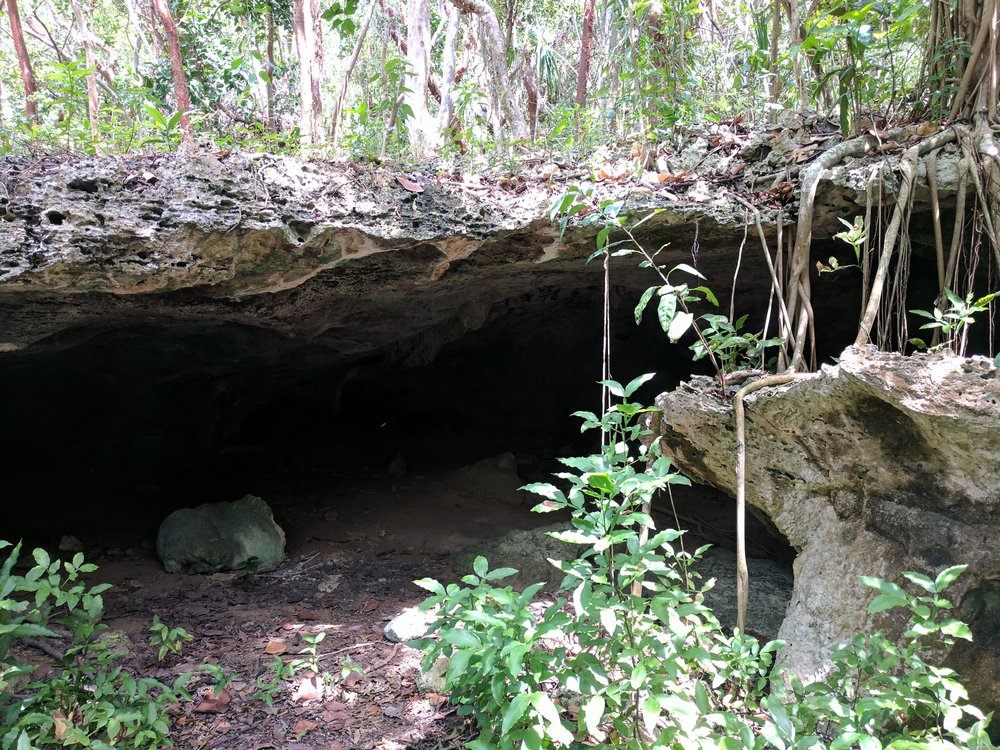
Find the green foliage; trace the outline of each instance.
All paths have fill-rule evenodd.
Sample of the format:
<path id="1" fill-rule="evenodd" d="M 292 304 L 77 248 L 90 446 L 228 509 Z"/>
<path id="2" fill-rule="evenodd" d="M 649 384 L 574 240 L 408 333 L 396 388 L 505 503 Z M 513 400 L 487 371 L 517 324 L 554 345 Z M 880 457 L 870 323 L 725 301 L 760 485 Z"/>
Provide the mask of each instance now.
<path id="1" fill-rule="evenodd" d="M 763 339 L 760 334 L 746 332 L 742 330 L 748 316 L 743 315 L 731 324 L 726 316 L 717 314 L 706 314 L 699 318 L 704 324 L 703 331 L 704 341 L 700 339 L 694 342 L 691 347 L 694 353 L 693 359 L 697 361 L 707 355 L 710 348 L 724 373 L 730 373 L 746 368 L 760 367 L 764 364 L 765 348 L 779 346 L 784 342 L 782 338 Z"/>
<path id="2" fill-rule="evenodd" d="M 653 494 L 672 484 L 688 484 L 688 480 L 672 470 L 670 459 L 638 442 L 647 433 L 640 422 L 651 410 L 628 399 L 651 375 L 623 384 L 607 380 L 604 385 L 621 401 L 600 417 L 587 411 L 578 413 L 585 429 L 599 428 L 607 438 L 600 454 L 561 460 L 571 471 L 556 475 L 569 484 L 567 492 L 544 482 L 524 488 L 545 498 L 537 512 L 571 511 L 571 529 L 551 535 L 580 550 L 567 561 L 551 561 L 565 575 L 557 599 L 546 607 L 535 600 L 542 585 L 536 584 L 519 593 L 497 584 L 515 571 L 508 569 L 491 570 L 481 556 L 459 586 L 425 579 L 416 583 L 431 592 L 422 607 L 437 607 L 441 618 L 429 630 L 438 637 L 420 640 L 427 669 L 440 654 L 450 657 L 445 684 L 461 714 L 475 713 L 482 735 L 470 748 L 583 747 L 596 742 L 607 747 L 666 747 L 686 739 L 706 742 L 735 721 L 733 713 L 763 689 L 776 642 L 762 648 L 742 634 L 728 638 L 703 603 L 703 591 L 691 567 L 703 550 L 690 554 L 673 547 L 683 533 L 672 529 L 657 531 L 648 509 Z"/>
<path id="3" fill-rule="evenodd" d="M 898 608 L 909 612 L 911 620 L 900 644 L 892 643 L 882 632 L 858 636 L 836 648 L 832 655 L 833 668 L 822 681 L 805 686 L 793 678 L 787 688 L 781 680 L 775 680 L 775 691 L 763 701 L 771 716 L 761 732 L 771 746 L 784 749 L 815 747 L 829 744 L 830 749 L 859 746 L 864 750 L 886 748 L 992 748 L 985 732 L 989 719 L 977 708 L 968 704 L 968 694 L 953 670 L 928 663 L 924 655 L 959 639 L 972 640 L 968 626 L 946 614 L 953 606 L 942 594 L 968 566 L 960 565 L 945 569 L 933 579 L 911 571 L 903 575 L 919 590 L 917 594 L 908 593 L 896 584 L 872 577 L 862 577 L 862 582 L 880 592 L 867 608 L 872 614 Z"/>
<path id="4" fill-rule="evenodd" d="M 538 750 L 561 747 L 579 750 L 591 747 L 651 750 L 658 748 L 843 749 L 991 748 L 986 732 L 989 718 L 967 702 L 967 693 L 951 670 L 930 665 L 924 653 L 971 636 L 966 625 L 943 615 L 952 606 L 941 594 L 966 567 L 947 568 L 934 579 L 911 572 L 904 576 L 922 591 L 912 594 L 882 579 L 864 577 L 862 581 L 880 592 L 868 608 L 872 614 L 900 607 L 910 613 L 910 624 L 899 646 L 880 633 L 857 637 L 835 649 L 827 678 L 807 686 L 792 677 L 787 688 L 771 666 L 780 642 L 761 644 L 745 634 L 726 635 L 704 602 L 695 566 L 705 547 L 692 553 L 674 547 L 684 532 L 672 529 L 656 530 L 647 503 L 667 485 L 688 483 L 652 443 L 644 448 L 642 420 L 651 410 L 628 400 L 650 375 L 623 385 L 612 380 L 603 383 L 620 402 L 602 416 L 579 411 L 584 430 L 598 428 L 605 436 L 600 454 L 560 460 L 570 471 L 555 475 L 568 485 L 565 491 L 545 482 L 523 488 L 544 498 L 535 512 L 570 511 L 570 529 L 550 534 L 578 550 L 570 559 L 549 561 L 565 575 L 554 601 L 540 600 L 541 582 L 519 592 L 500 583 L 517 571 L 508 567 L 491 570 L 485 557 L 475 559 L 472 573 L 449 585 L 427 577 L 414 583 L 431 593 L 421 606 L 439 614 L 426 637 L 413 643 L 424 651 L 423 667 L 427 671 L 441 655 L 448 658 L 445 687 L 461 715 L 474 715 L 481 734 L 467 746 L 476 750 Z"/>
<path id="5" fill-rule="evenodd" d="M 155 613 L 150 628 L 150 645 L 158 650 L 158 660 L 163 661 L 169 653 L 179 657 L 182 655 L 184 643 L 192 641 L 194 637 L 182 627 L 171 628 L 160 621 Z"/>
<path id="6" fill-rule="evenodd" d="M 842 218 L 838 217 L 839 221 L 846 227 L 845 231 L 835 234 L 834 238 L 842 241 L 851 246 L 855 256 L 856 263 L 860 263 L 862 249 L 867 239 L 867 231 L 864 225 L 864 217 L 858 215 L 851 224 Z M 848 268 L 858 268 L 857 264 L 844 265 L 840 264 L 836 257 L 832 256 L 828 259 L 828 266 L 817 261 L 817 268 L 820 273 L 837 271 Z"/>
<path id="7" fill-rule="evenodd" d="M 919 309 L 909 310 L 914 314 L 930 320 L 922 325 L 921 329 L 938 329 L 944 337 L 944 341 L 931 349 L 946 349 L 954 353 L 964 356 L 967 343 L 968 328 L 972 325 L 977 314 L 988 311 L 991 303 L 1000 295 L 1000 291 L 991 293 L 976 299 L 971 292 L 963 299 L 946 287 L 944 293 L 948 306 L 935 305 L 933 312 Z M 914 338 L 909 341 L 919 349 L 927 349 L 927 345 L 922 339 Z"/>
<path id="8" fill-rule="evenodd" d="M 188 696 L 182 688 L 191 675 L 182 675 L 171 687 L 149 677 L 137 678 L 125 671 L 100 635 L 107 627 L 99 622 L 103 612 L 102 593 L 110 587 L 107 583 L 89 587 L 80 578 L 98 569 L 78 554 L 70 561 L 52 560 L 42 548 L 33 550 L 34 565 L 22 576 L 14 573 L 22 546 L 0 541 L 0 549 L 11 548 L 0 567 L 0 714 L 3 718 L 0 734 L 1 750 L 30 750 L 37 748 L 77 745 L 102 750 L 113 748 L 160 748 L 170 743 L 166 712 L 168 705 Z M 55 636 L 55 625 L 69 632 L 71 639 L 55 675 L 43 681 L 29 681 L 33 666 L 17 661 L 9 650 L 13 642 L 26 638 L 47 638 Z"/>
<path id="9" fill-rule="evenodd" d="M 767 364 L 765 349 L 783 344 L 783 338 L 764 338 L 763 334 L 743 332 L 746 315 L 731 322 L 728 317 L 717 314 L 705 314 L 697 318 L 687 305 L 707 302 L 718 308 L 718 299 L 707 285 L 694 286 L 674 279 L 675 274 L 683 274 L 705 281 L 704 275 L 688 264 L 679 263 L 669 268 L 656 260 L 666 245 L 651 253 L 635 238 L 634 231 L 662 211 L 655 210 L 633 223 L 622 212 L 624 205 L 621 201 L 604 200 L 595 207 L 591 205 L 593 189 L 583 190 L 576 186 L 571 186 L 550 205 L 550 220 L 559 220 L 560 236 L 564 235 L 572 218 L 579 217 L 580 226 L 600 226 L 596 240 L 597 250 L 588 258 L 588 262 L 605 255 L 611 257 L 641 255 L 640 268 L 653 269 L 663 283 L 648 287 L 641 296 L 634 310 L 636 325 L 641 324 L 644 313 L 653 298 L 657 298 L 656 313 L 658 322 L 672 344 L 692 330 L 698 339 L 691 346 L 694 361 L 708 356 L 721 381 L 726 374 L 747 367 L 761 367 Z M 624 234 L 621 238 L 614 238 L 615 231 Z"/>

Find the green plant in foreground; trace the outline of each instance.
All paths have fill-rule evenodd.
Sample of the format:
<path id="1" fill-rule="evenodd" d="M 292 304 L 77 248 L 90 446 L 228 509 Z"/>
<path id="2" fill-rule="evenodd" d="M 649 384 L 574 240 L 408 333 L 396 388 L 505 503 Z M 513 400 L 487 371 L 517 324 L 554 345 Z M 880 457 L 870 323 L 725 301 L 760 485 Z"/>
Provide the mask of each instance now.
<path id="1" fill-rule="evenodd" d="M 182 687 L 191 675 L 181 675 L 171 687 L 151 678 L 138 678 L 123 670 L 116 656 L 98 636 L 108 628 L 99 622 L 103 613 L 102 593 L 110 586 L 104 583 L 89 588 L 80 578 L 98 569 L 78 554 L 70 561 L 51 560 L 43 548 L 32 551 L 35 564 L 22 576 L 14 573 L 22 545 L 0 541 L 0 549 L 10 549 L 0 568 L 0 750 L 32 750 L 36 748 L 78 746 L 104 750 L 111 748 L 160 748 L 169 745 L 168 705 L 188 696 Z M 9 648 L 14 641 L 28 637 L 49 638 L 56 635 L 53 625 L 68 631 L 71 640 L 54 674 L 44 681 L 28 681 L 35 667 L 15 660 Z"/>
<path id="2" fill-rule="evenodd" d="M 921 309 L 909 310 L 914 314 L 930 320 L 930 322 L 922 325 L 921 329 L 939 329 L 945 340 L 940 344 L 929 349 L 933 350 L 945 349 L 964 357 L 968 343 L 968 330 L 974 321 L 975 315 L 987 311 L 991 303 L 1000 295 L 1000 291 L 994 292 L 974 300 L 971 292 L 963 299 L 946 287 L 943 294 L 948 302 L 947 308 L 937 304 L 932 313 Z M 914 338 L 909 341 L 919 349 L 927 349 L 927 345 L 922 339 Z"/>
<path id="3" fill-rule="evenodd" d="M 510 569 L 489 570 L 485 558 L 476 559 L 474 573 L 447 587 L 429 578 L 416 583 L 431 592 L 423 607 L 440 607 L 440 618 L 430 629 L 439 639 L 422 639 L 425 669 L 442 653 L 450 658 L 445 685 L 462 714 L 475 713 L 483 735 L 469 746 L 476 749 L 607 746 L 644 748 L 714 738 L 722 728 L 737 729 L 738 713 L 763 687 L 776 642 L 759 648 L 747 635 L 726 636 L 703 602 L 703 591 L 690 567 L 703 550 L 689 554 L 672 546 L 683 533 L 672 529 L 656 532 L 647 505 L 656 491 L 689 481 L 672 470 L 670 459 L 638 443 L 645 432 L 640 421 L 652 410 L 627 400 L 651 376 L 643 376 L 624 386 L 611 380 L 604 383 L 621 401 L 602 416 L 580 411 L 585 429 L 598 428 L 607 435 L 601 454 L 561 460 L 571 471 L 556 475 L 571 485 L 566 493 L 547 483 L 534 484 L 524 488 L 545 498 L 535 511 L 571 510 L 571 530 L 551 535 L 581 550 L 568 561 L 552 561 L 565 576 L 557 599 L 546 607 L 535 602 L 541 583 L 518 592 L 494 584 L 514 572 Z"/>
<path id="4" fill-rule="evenodd" d="M 965 564 L 949 567 L 932 579 L 923 574 L 908 572 L 903 575 L 923 593 L 910 594 L 894 583 L 872 577 L 862 576 L 862 582 L 880 592 L 867 608 L 870 614 L 898 608 L 910 611 L 909 626 L 898 645 L 879 632 L 857 636 L 833 650 L 832 668 L 824 680 L 804 686 L 794 677 L 787 688 L 775 679 L 777 691 L 763 701 L 771 716 L 761 730 L 769 745 L 779 748 L 829 747 L 833 750 L 860 746 L 862 750 L 938 748 L 993 748 L 985 732 L 990 719 L 968 701 L 968 693 L 953 670 L 928 663 L 924 655 L 938 647 L 952 645 L 956 639 L 972 640 L 967 624 L 944 615 L 953 605 L 941 594 L 967 568 Z"/>
<path id="5" fill-rule="evenodd" d="M 193 637 L 188 631 L 181 627 L 171 628 L 160 621 L 155 613 L 150 628 L 150 645 L 158 649 L 158 660 L 163 661 L 169 653 L 178 657 L 182 655 L 184 643 L 192 641 Z"/>
<path id="6" fill-rule="evenodd" d="M 516 571 L 510 568 L 490 569 L 486 558 L 476 558 L 472 573 L 449 585 L 427 578 L 414 582 L 431 593 L 421 606 L 440 612 L 427 637 L 413 643 L 423 650 L 425 671 L 442 655 L 448 657 L 445 688 L 462 715 L 475 715 L 481 735 L 467 746 L 475 750 L 537 750 L 560 747 L 575 749 L 734 748 L 902 749 L 991 747 L 984 731 L 990 719 L 972 706 L 953 672 L 924 661 L 927 650 L 970 635 L 964 624 L 941 615 L 952 606 L 940 594 L 965 568 L 957 565 L 932 579 L 911 572 L 904 575 L 926 593 L 911 595 L 895 584 L 873 578 L 861 579 L 881 592 L 868 609 L 874 613 L 900 606 L 910 612 L 911 624 L 900 646 L 879 633 L 855 638 L 832 653 L 832 669 L 824 681 L 806 686 L 791 678 L 788 688 L 771 672 L 778 641 L 762 645 L 740 631 L 728 636 L 705 604 L 694 568 L 705 547 L 690 554 L 674 547 L 684 532 L 671 529 L 656 531 L 647 504 L 655 492 L 686 481 L 652 443 L 644 448 L 641 421 L 651 410 L 628 400 L 650 375 L 625 385 L 605 380 L 612 394 L 622 400 L 602 416 L 579 411 L 585 428 L 599 428 L 605 437 L 600 454 L 560 460 L 571 470 L 556 475 L 570 485 L 565 492 L 546 482 L 524 488 L 543 497 L 537 512 L 570 511 L 570 530 L 550 534 L 579 550 L 569 561 L 551 561 L 565 576 L 554 601 L 539 601 L 540 582 L 519 592 L 501 583 Z"/>

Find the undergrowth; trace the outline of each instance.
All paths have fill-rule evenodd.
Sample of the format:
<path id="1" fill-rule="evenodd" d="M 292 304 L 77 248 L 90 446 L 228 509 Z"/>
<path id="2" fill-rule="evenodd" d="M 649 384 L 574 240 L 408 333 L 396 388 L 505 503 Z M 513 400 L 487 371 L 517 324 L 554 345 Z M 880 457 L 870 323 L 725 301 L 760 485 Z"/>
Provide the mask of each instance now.
<path id="1" fill-rule="evenodd" d="M 429 578 L 415 582 L 431 593 L 421 606 L 439 613 L 427 637 L 415 642 L 423 651 L 426 670 L 442 655 L 448 659 L 445 687 L 461 715 L 474 715 L 481 735 L 467 746 L 475 750 L 540 750 L 544 748 L 725 748 L 779 749 L 990 748 L 986 730 L 990 718 L 972 705 L 955 672 L 924 660 L 931 649 L 972 637 L 967 625 L 946 616 L 951 604 L 941 594 L 966 568 L 951 566 L 932 579 L 917 573 L 906 573 L 917 594 L 875 577 L 861 580 L 880 592 L 868 608 L 873 613 L 901 607 L 909 616 L 909 628 L 898 645 L 879 632 L 858 636 L 834 650 L 831 669 L 823 680 L 807 685 L 773 667 L 780 641 L 762 644 L 738 630 L 729 635 L 703 601 L 710 584 L 699 579 L 696 563 L 706 548 L 686 552 L 679 529 L 656 530 L 647 504 L 654 492 L 689 481 L 675 471 L 641 423 L 651 410 L 630 400 L 646 376 L 625 385 L 603 381 L 618 401 L 602 416 L 579 411 L 585 429 L 599 429 L 605 438 L 599 454 L 561 460 L 568 470 L 557 475 L 567 489 L 546 483 L 528 485 L 525 489 L 544 498 L 535 512 L 570 511 L 570 529 L 550 534 L 576 548 L 566 561 L 550 561 L 565 575 L 554 602 L 540 601 L 541 583 L 519 591 L 501 583 L 516 571 L 509 568 L 490 570 L 486 558 L 476 558 L 473 572 L 448 586 Z"/>

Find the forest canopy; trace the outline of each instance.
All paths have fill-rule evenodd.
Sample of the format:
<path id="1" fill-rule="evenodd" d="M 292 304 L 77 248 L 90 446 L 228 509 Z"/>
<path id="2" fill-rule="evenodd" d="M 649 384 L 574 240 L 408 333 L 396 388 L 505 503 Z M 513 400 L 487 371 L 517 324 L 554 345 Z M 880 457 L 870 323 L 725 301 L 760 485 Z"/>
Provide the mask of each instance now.
<path id="1" fill-rule="evenodd" d="M 697 123 L 726 121 L 752 127 L 780 121 L 782 113 L 811 111 L 832 118 L 845 137 L 913 120 L 997 119 L 997 6 L 995 0 L 743 0 L 725 3 L 712 0 L 210 0 L 3 0 L 0 23 L 0 151 L 18 153 L 45 147 L 81 152 L 121 152 L 141 147 L 171 148 L 193 138 L 215 147 L 266 150 L 309 148 L 361 160 L 530 148 L 581 153 L 610 140 L 658 141 Z"/>

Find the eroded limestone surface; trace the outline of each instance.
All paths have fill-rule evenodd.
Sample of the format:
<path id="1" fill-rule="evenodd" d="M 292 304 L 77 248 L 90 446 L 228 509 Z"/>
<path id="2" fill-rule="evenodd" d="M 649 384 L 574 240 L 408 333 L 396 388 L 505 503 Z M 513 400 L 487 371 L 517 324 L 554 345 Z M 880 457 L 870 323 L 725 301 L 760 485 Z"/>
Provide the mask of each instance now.
<path id="1" fill-rule="evenodd" d="M 1000 652 L 996 617 L 1000 554 L 996 541 L 1000 527 L 1000 371 L 986 358 L 963 359 L 943 354 L 900 356 L 866 348 L 845 350 L 838 366 L 826 366 L 813 378 L 778 388 L 765 389 L 747 397 L 747 502 L 767 515 L 798 551 L 793 594 L 779 637 L 788 642 L 781 656 L 795 672 L 807 678 L 820 673 L 831 646 L 858 631 L 879 627 L 898 634 L 903 623 L 891 613 L 868 616 L 865 608 L 875 592 L 861 584 L 858 576 L 868 574 L 892 580 L 909 570 L 935 574 L 949 565 L 968 563 L 969 571 L 950 592 L 953 601 L 958 599 L 978 641 L 971 647 L 956 647 L 950 655 L 980 701 L 990 706 L 1000 705 Z M 699 377 L 656 400 L 663 413 L 657 430 L 682 471 L 694 478 L 735 495 L 735 429 L 731 404 L 720 402 L 714 382 Z"/>

